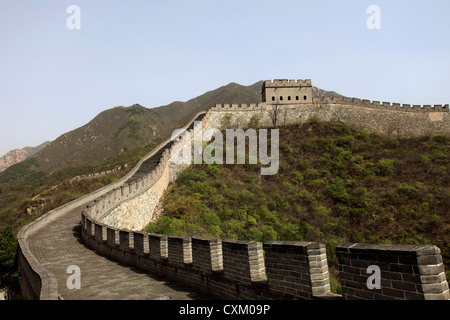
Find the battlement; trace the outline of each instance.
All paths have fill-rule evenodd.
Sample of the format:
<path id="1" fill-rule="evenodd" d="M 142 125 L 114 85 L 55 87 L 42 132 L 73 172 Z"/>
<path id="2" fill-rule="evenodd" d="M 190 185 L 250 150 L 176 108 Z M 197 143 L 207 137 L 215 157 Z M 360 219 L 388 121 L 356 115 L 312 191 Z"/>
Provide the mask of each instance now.
<path id="1" fill-rule="evenodd" d="M 302 80 L 296 80 L 280 79 L 276 79 L 274 80 L 268 80 L 264 81 L 263 86 L 264 87 L 280 87 L 278 88 L 285 87 L 311 87 L 312 85 L 311 81 L 310 79 Z"/>
<path id="2" fill-rule="evenodd" d="M 81 216 L 82 235 L 88 245 L 100 253 L 112 258 L 174 280 L 179 280 L 213 296 L 230 299 L 333 299 L 341 297 L 330 292 L 325 248 L 323 244 L 312 242 L 295 242 L 273 241 L 264 244 L 255 241 L 223 240 L 217 238 L 166 236 L 135 231 L 123 230 L 102 224 L 91 219 L 85 209 Z"/>
<path id="3" fill-rule="evenodd" d="M 229 110 L 233 111 L 237 111 L 242 110 L 242 111 L 251 110 L 265 110 L 267 106 L 266 107 L 266 103 L 253 103 L 251 104 L 215 104 L 215 106 L 211 108 L 211 111 Z"/>
<path id="4" fill-rule="evenodd" d="M 104 255 L 171 279 L 181 281 L 213 296 L 229 299 L 409 299 L 417 300 L 434 299 L 450 299 L 449 289 L 439 248 L 432 245 L 382 245 L 351 243 L 343 243 L 338 246 L 337 251 L 342 289 L 342 296 L 330 292 L 329 272 L 325 245 L 317 242 L 273 241 L 265 243 L 217 238 L 168 236 L 135 231 L 123 230 L 104 225 L 89 217 L 89 209 L 82 211 L 81 218 L 82 235 L 88 245 Z M 375 266 L 380 270 L 380 287 L 374 289 L 367 285 L 371 273 L 369 268 Z"/>
<path id="5" fill-rule="evenodd" d="M 350 105 L 371 108 L 379 109 L 384 110 L 401 111 L 408 112 L 449 112 L 449 104 L 441 105 L 417 105 L 394 103 L 388 102 L 372 101 L 364 99 L 341 97 L 322 97 L 320 98 L 314 98 L 313 101 L 314 104 L 337 104 Z"/>

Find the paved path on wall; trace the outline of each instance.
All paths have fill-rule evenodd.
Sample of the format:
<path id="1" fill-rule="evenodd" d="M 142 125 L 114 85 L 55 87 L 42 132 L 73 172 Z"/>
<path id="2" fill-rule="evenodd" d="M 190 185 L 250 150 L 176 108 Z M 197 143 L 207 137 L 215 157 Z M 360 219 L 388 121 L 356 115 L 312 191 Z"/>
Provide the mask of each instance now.
<path id="1" fill-rule="evenodd" d="M 91 249 L 85 246 L 78 229 L 83 205 L 68 212 L 38 231 L 30 237 L 28 243 L 31 251 L 41 264 L 56 276 L 58 284 L 58 290 L 63 299 L 68 300 L 168 300 L 210 299 L 194 291 L 190 288 L 158 278 L 142 270 L 125 265 L 98 254 Z M 66 281 L 71 274 L 65 273 L 70 265 L 77 265 L 81 272 L 81 289 L 67 289 Z"/>

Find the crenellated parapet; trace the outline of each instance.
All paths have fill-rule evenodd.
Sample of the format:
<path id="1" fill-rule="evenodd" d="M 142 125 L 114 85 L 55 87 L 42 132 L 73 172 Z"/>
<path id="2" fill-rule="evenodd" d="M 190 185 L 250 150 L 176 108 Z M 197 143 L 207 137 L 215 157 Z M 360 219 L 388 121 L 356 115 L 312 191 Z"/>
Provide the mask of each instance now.
<path id="1" fill-rule="evenodd" d="M 325 248 L 323 244 L 312 242 L 304 242 L 274 241 L 263 244 L 255 241 L 245 241 L 204 237 L 168 236 L 135 231 L 123 230 L 102 224 L 89 217 L 87 208 L 81 215 L 82 235 L 87 244 L 101 254 L 120 261 L 195 287 L 205 293 L 222 298 L 245 299 L 337 299 L 341 297 L 330 292 L 328 268 L 326 258 Z"/>
<path id="2" fill-rule="evenodd" d="M 449 112 L 449 104 L 441 105 L 417 105 L 394 103 L 388 102 L 372 101 L 364 99 L 353 98 L 343 97 L 336 97 L 326 97 L 314 98 L 313 101 L 314 104 L 332 104 L 349 105 L 370 108 L 378 109 L 383 110 L 400 111 L 409 112 Z"/>
<path id="3" fill-rule="evenodd" d="M 214 104 L 216 105 L 209 110 L 213 111 L 238 111 L 259 110 L 266 110 L 267 106 L 266 103 L 255 103 L 251 104 Z"/>
<path id="4" fill-rule="evenodd" d="M 263 84 L 264 87 L 278 87 L 276 88 L 285 87 L 310 87 L 312 86 L 311 79 L 299 80 L 295 80 L 289 79 L 291 80 L 285 79 L 276 79 L 274 80 L 265 80 Z"/>
<path id="5" fill-rule="evenodd" d="M 122 230 L 101 224 L 90 218 L 87 209 L 81 215 L 82 235 L 88 245 L 100 253 L 117 260 L 192 286 L 203 292 L 219 298 L 236 299 L 399 299 L 409 300 L 440 299 L 449 300 L 450 296 L 439 248 L 432 245 L 379 245 L 348 243 L 342 243 L 337 249 L 343 296 L 330 293 L 329 273 L 325 245 L 317 242 L 275 241 L 264 243 L 257 242 L 203 237 L 167 236 L 136 231 Z M 378 267 L 380 288 L 374 288 L 369 285 L 373 267 Z"/>

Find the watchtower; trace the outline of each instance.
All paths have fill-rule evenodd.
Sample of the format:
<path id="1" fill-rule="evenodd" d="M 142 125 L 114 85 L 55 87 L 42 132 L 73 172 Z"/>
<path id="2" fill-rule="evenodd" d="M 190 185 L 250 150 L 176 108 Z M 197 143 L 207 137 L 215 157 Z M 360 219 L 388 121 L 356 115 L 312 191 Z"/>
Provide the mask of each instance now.
<path id="1" fill-rule="evenodd" d="M 262 87 L 262 101 L 268 104 L 312 104 L 312 87 L 310 79 L 304 80 L 297 80 L 277 79 L 272 81 L 268 80 L 264 81 Z"/>

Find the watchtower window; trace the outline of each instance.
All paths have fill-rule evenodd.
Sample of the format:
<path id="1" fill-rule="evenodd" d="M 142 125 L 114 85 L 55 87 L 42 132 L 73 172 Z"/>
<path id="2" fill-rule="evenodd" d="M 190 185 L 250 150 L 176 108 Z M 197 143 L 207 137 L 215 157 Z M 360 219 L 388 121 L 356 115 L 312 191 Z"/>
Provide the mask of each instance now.
<path id="1" fill-rule="evenodd" d="M 291 99 L 291 97 L 289 95 L 288 98 L 289 102 Z"/>
<path id="2" fill-rule="evenodd" d="M 272 97 L 272 101 L 275 101 L 275 97 L 273 95 Z"/>
<path id="3" fill-rule="evenodd" d="M 296 96 L 296 100 L 299 100 L 299 96 Z"/>
<path id="4" fill-rule="evenodd" d="M 283 99 L 282 95 L 281 97 L 280 95 L 280 101 L 284 100 Z"/>
<path id="5" fill-rule="evenodd" d="M 305 94 L 304 99 L 305 100 L 307 100 L 307 96 Z"/>

